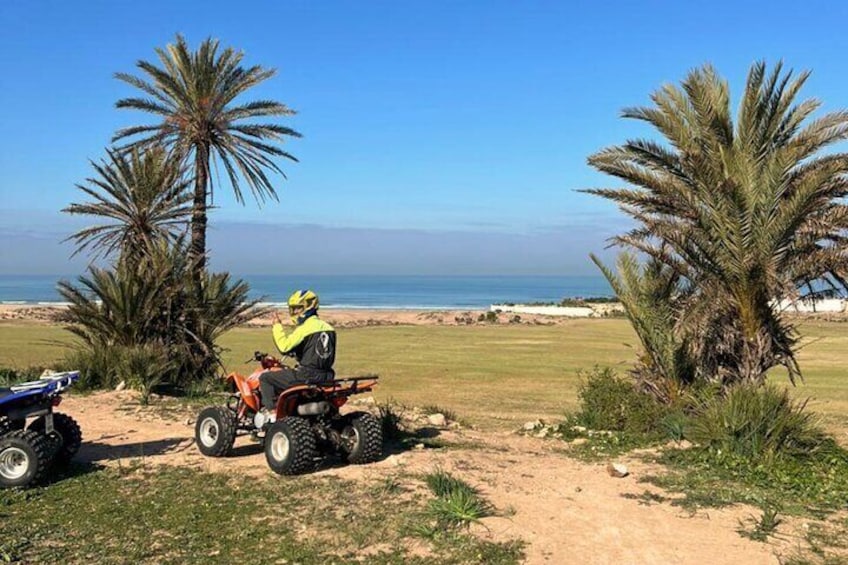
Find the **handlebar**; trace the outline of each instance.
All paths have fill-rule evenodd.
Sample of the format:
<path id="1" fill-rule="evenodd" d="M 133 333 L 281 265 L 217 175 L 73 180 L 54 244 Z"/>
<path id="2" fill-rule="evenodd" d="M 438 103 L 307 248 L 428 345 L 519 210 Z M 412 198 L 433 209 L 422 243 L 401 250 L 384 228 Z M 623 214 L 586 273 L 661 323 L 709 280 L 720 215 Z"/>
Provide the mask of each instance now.
<path id="1" fill-rule="evenodd" d="M 282 362 L 278 359 L 265 353 L 259 351 L 255 351 L 253 357 L 245 362 L 254 361 L 260 363 L 263 369 L 268 369 L 282 366 Z"/>

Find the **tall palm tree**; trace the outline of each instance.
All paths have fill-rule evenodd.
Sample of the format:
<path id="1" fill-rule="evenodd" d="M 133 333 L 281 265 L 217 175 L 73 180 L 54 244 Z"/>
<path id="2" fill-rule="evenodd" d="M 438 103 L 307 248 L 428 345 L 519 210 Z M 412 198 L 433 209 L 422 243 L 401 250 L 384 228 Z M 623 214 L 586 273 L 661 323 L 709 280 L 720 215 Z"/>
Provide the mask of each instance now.
<path id="1" fill-rule="evenodd" d="M 163 145 L 180 158 L 193 164 L 194 189 L 190 252 L 195 259 L 196 277 L 205 268 L 207 203 L 212 194 L 212 164 L 220 162 L 226 172 L 238 201 L 243 202 L 242 182 L 246 183 L 256 200 L 261 203 L 269 197 L 277 199 L 277 194 L 268 176 L 268 170 L 286 177 L 273 158 L 279 157 L 293 161 L 298 160 L 278 146 L 286 137 L 300 137 L 299 133 L 290 128 L 271 123 L 244 123 L 245 120 L 275 116 L 289 116 L 296 113 L 282 103 L 266 100 L 236 104 L 235 99 L 246 91 L 272 77 L 277 71 L 259 66 L 241 67 L 243 54 L 228 47 L 219 51 L 219 41 L 210 38 L 203 41 L 196 51 L 191 51 L 184 38 L 178 34 L 175 43 L 156 49 L 161 67 L 143 60 L 136 63 L 145 78 L 117 72 L 115 77 L 141 90 L 147 97 L 120 99 L 116 107 L 145 111 L 161 118 L 160 123 L 124 128 L 115 133 L 113 141 L 124 140 L 126 148 L 145 148 L 151 145 Z"/>
<path id="2" fill-rule="evenodd" d="M 770 366 L 785 365 L 793 382 L 800 373 L 794 355 L 795 338 L 792 325 L 774 308 L 774 300 L 845 289 L 848 275 L 848 209 L 843 198 L 848 194 L 848 154 L 822 151 L 848 137 L 848 112 L 840 111 L 809 120 L 821 104 L 815 100 L 795 101 L 810 73 L 805 72 L 795 77 L 779 64 L 769 73 L 762 61 L 751 67 L 735 121 L 732 115 L 729 86 L 710 65 L 691 71 L 680 87 L 666 85 L 652 95 L 653 106 L 624 109 L 623 117 L 647 122 L 663 135 L 666 143 L 639 139 L 602 150 L 588 158 L 591 165 L 630 184 L 628 188 L 596 189 L 587 191 L 614 201 L 638 223 L 634 229 L 614 238 L 613 242 L 645 253 L 673 269 L 691 289 L 689 303 L 680 322 L 699 336 L 698 355 L 723 382 L 742 380 L 761 382 Z"/>
<path id="3" fill-rule="evenodd" d="M 161 147 L 152 147 L 142 155 L 136 150 L 127 155 L 107 149 L 108 158 L 92 165 L 97 175 L 86 180 L 86 185 L 76 186 L 93 200 L 83 203 L 73 203 L 62 211 L 70 214 L 93 216 L 107 222 L 82 229 L 68 238 L 78 244 L 75 254 L 87 250 L 92 251 L 95 257 L 109 255 L 119 251 L 121 258 L 135 258 L 161 241 L 172 242 L 185 230 L 191 212 L 189 186 L 179 163 L 169 158 Z"/>

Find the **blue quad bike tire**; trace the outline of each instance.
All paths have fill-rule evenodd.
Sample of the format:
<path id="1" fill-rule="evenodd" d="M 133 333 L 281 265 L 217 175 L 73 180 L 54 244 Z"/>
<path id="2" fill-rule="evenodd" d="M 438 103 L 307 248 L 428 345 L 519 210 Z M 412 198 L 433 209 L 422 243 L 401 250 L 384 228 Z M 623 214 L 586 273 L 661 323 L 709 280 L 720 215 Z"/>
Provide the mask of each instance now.
<path id="1" fill-rule="evenodd" d="M 53 465 L 60 466 L 67 466 L 80 448 L 82 441 L 82 433 L 79 425 L 72 417 L 62 413 L 53 413 L 53 432 L 47 436 L 50 440 L 55 453 L 53 460 Z M 45 434 L 46 424 L 45 416 L 41 416 L 32 422 L 27 429 L 41 434 Z"/>
<path id="2" fill-rule="evenodd" d="M 25 430 L 15 430 L 5 433 L 0 439 L 0 488 L 25 487 L 41 479 L 51 464 L 55 450 L 53 443 L 48 437 L 35 431 Z"/>

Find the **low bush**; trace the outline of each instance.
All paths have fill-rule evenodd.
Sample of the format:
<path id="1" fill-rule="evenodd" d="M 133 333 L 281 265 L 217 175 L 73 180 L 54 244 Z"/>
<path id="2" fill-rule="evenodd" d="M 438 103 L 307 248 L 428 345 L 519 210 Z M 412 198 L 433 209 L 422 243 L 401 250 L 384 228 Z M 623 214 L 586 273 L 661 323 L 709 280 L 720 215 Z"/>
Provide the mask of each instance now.
<path id="1" fill-rule="evenodd" d="M 165 381 L 173 368 L 173 364 L 168 357 L 168 351 L 164 347 L 148 344 L 127 347 L 123 349 L 117 363 L 118 371 L 124 378 L 129 385 L 141 392 L 140 400 L 142 404 L 147 404 L 153 389 Z"/>
<path id="2" fill-rule="evenodd" d="M 86 389 L 113 388 L 120 380 L 116 371 L 115 360 L 116 354 L 113 347 L 103 346 L 105 347 L 81 347 L 70 352 L 64 359 L 64 364 L 80 372 L 80 378 L 77 384 L 80 389 Z"/>
<path id="3" fill-rule="evenodd" d="M 382 436 L 385 441 L 400 441 L 409 435 L 403 423 L 403 416 L 405 412 L 405 407 L 390 400 L 378 405 L 378 417 L 380 421 L 382 430 Z"/>
<path id="4" fill-rule="evenodd" d="M 657 401 L 653 396 L 639 391 L 631 380 L 619 376 L 610 368 L 596 368 L 587 374 L 580 374 L 581 382 L 578 393 L 581 408 L 575 417 L 576 422 L 590 429 L 626 432 L 637 434 L 650 434 L 659 433 L 662 429 L 661 422 L 670 412 L 670 408 Z"/>
<path id="5" fill-rule="evenodd" d="M 5 367 L 0 367 L 0 386 L 6 387 L 23 382 L 38 379 L 45 369 L 42 367 L 30 367 L 21 369 Z M 54 370 L 60 370 L 58 367 Z"/>
<path id="6" fill-rule="evenodd" d="M 429 502 L 428 513 L 435 521 L 435 526 L 429 528 L 434 532 L 468 525 L 492 514 L 492 506 L 482 498 L 476 490 L 463 480 L 454 477 L 448 472 L 438 469 L 424 477 L 425 481 L 432 492 L 437 496 Z"/>
<path id="7" fill-rule="evenodd" d="M 757 462 L 769 462 L 778 457 L 789 456 L 806 456 L 819 449 L 825 437 L 814 414 L 806 410 L 806 401 L 792 401 L 787 390 L 771 385 L 762 386 L 741 384 L 728 390 L 726 395 L 714 397 L 706 401 L 685 431 L 687 438 L 716 454 L 735 455 Z"/>

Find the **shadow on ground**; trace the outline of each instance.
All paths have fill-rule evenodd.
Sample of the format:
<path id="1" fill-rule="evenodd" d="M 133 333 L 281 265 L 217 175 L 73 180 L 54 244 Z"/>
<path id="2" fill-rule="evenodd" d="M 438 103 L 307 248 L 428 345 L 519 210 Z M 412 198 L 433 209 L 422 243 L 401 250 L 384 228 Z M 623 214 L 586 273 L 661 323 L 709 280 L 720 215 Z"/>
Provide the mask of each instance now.
<path id="1" fill-rule="evenodd" d="M 154 441 L 129 443 L 117 445 L 97 442 L 84 442 L 81 447 L 77 459 L 82 463 L 95 463 L 121 459 L 140 458 L 167 453 L 178 453 L 194 447 L 194 440 L 183 437 L 174 437 Z M 106 436 L 99 438 L 103 441 L 121 436 Z"/>

